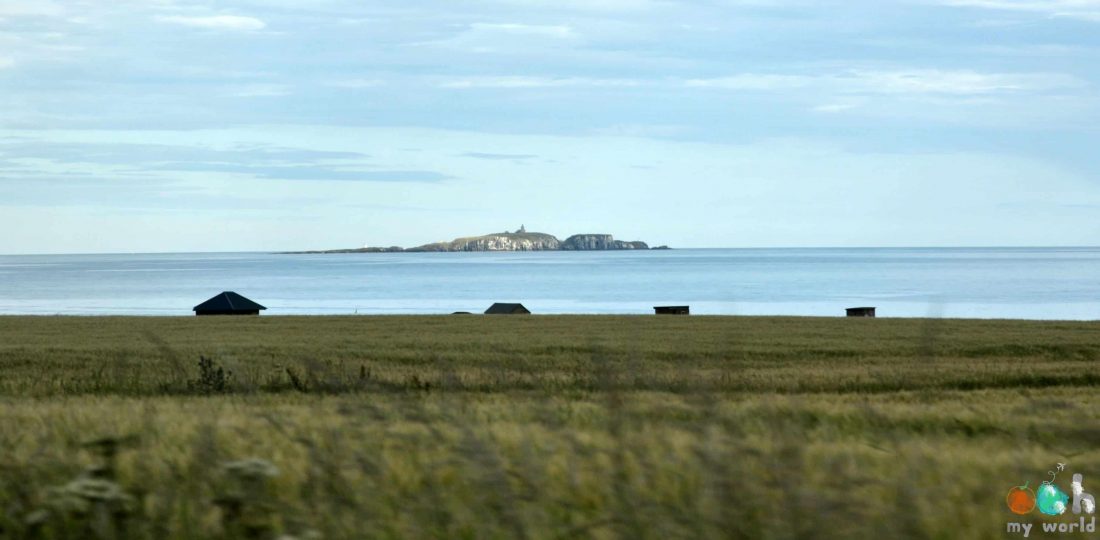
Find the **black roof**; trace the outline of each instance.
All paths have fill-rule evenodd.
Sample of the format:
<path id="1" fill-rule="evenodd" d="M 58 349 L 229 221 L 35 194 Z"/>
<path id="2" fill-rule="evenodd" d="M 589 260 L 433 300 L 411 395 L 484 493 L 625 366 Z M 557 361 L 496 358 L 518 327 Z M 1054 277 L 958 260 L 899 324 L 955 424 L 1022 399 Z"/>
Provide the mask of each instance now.
<path id="1" fill-rule="evenodd" d="M 194 307 L 192 311 L 253 311 L 266 310 L 267 308 L 232 291 L 225 291 L 202 303 Z"/>
<path id="2" fill-rule="evenodd" d="M 531 313 L 521 303 L 495 303 L 485 311 L 485 314 L 510 314 L 518 312 L 525 313 Z"/>

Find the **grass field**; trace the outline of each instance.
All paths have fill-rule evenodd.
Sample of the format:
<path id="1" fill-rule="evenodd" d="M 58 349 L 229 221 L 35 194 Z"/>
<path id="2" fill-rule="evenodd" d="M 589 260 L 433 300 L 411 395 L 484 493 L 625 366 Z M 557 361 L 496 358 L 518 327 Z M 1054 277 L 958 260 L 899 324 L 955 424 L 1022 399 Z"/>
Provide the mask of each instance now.
<path id="1" fill-rule="evenodd" d="M 435 538 L 1006 538 L 1006 523 L 1069 522 L 1069 516 L 1011 515 L 1004 502 L 1008 489 L 1028 481 L 1034 489 L 1060 461 L 1068 465 L 1057 483 L 1068 492 L 1070 473 L 1084 473 L 1086 489 L 1100 494 L 1100 322 L 1068 322 L 640 316 L 144 318 L 0 317 L 0 537 L 23 538 Z"/>

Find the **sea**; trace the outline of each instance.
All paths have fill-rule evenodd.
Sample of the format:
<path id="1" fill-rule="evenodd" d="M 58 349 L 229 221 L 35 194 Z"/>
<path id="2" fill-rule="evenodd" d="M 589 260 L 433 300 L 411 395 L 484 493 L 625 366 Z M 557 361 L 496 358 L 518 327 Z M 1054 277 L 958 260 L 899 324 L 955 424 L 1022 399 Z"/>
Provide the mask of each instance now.
<path id="1" fill-rule="evenodd" d="M 235 291 L 267 307 L 264 316 L 312 314 L 446 314 L 458 311 L 481 313 L 494 302 L 521 302 L 535 314 L 645 314 L 662 305 L 689 305 L 692 315 L 736 315 L 843 316 L 846 307 L 874 306 L 879 317 L 925 317 L 1100 320 L 1100 247 L 1039 248 L 683 249 L 642 251 L 311 254 L 235 253 L 0 255 L 0 315 L 189 315 L 194 306 L 222 291 Z"/>

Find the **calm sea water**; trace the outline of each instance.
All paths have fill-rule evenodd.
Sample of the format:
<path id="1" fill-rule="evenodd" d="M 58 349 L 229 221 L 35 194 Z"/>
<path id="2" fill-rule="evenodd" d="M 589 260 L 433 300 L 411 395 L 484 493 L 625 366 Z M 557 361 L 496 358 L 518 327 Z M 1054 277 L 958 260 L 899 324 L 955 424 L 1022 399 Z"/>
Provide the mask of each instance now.
<path id="1" fill-rule="evenodd" d="M 842 315 L 845 306 L 878 306 L 879 316 L 905 316 L 1060 319 L 1100 319 L 1100 248 L 1013 248 L 869 249 L 714 249 L 629 252 L 457 253 L 292 255 L 254 253 L 0 256 L 0 314 L 187 315 L 193 306 L 223 290 L 234 290 L 270 308 L 264 314 L 376 314 L 480 312 L 496 301 L 522 302 L 535 313 L 652 313 L 652 305 L 689 304 L 694 314 Z"/>

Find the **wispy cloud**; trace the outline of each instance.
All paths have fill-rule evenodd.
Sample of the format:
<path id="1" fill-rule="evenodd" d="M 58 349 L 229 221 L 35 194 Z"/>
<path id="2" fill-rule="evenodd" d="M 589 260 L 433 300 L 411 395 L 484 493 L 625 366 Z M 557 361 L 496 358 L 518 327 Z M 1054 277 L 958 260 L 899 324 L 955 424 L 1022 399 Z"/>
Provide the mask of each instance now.
<path id="1" fill-rule="evenodd" d="M 220 148 L 158 144 L 102 143 L 69 143 L 11 139 L 0 141 L 0 181 L 11 179 L 92 182 L 110 181 L 112 185 L 135 178 L 158 185 L 170 182 L 174 172 L 191 172 L 196 171 L 251 175 L 258 178 L 281 179 L 301 179 L 304 175 L 316 179 L 348 180 L 348 172 L 364 172 L 364 160 L 367 156 L 362 153 L 267 146 L 244 146 Z"/>
<path id="2" fill-rule="evenodd" d="M 676 7 L 673 1 L 658 0 L 525 0 L 496 0 L 496 3 L 532 8 L 562 10 L 596 12 L 619 12 L 646 11 L 661 7 Z"/>
<path id="3" fill-rule="evenodd" d="M 572 27 L 564 25 L 538 25 L 511 23 L 472 23 L 469 28 L 476 31 L 498 32 L 502 33 L 520 35 L 548 37 L 562 39 L 576 38 L 577 34 Z"/>
<path id="4" fill-rule="evenodd" d="M 0 57 L 0 69 L 10 68 L 15 65 L 14 59 L 7 57 Z"/>
<path id="5" fill-rule="evenodd" d="M 824 113 L 838 113 L 850 110 L 859 106 L 855 103 L 830 103 L 816 106 L 811 109 L 813 112 Z"/>
<path id="6" fill-rule="evenodd" d="M 842 95 L 917 95 L 970 96 L 1015 93 L 1036 93 L 1086 87 L 1088 82 L 1071 75 L 1056 73 L 991 73 L 966 70 L 911 69 L 877 70 L 865 69 L 813 74 L 743 73 L 711 78 L 657 79 L 526 76 L 509 75 L 495 76 L 476 76 L 444 80 L 437 86 L 449 89 L 507 89 L 633 87 L 709 89 L 744 92 L 762 92 L 794 95 L 798 92 L 813 91 Z"/>
<path id="7" fill-rule="evenodd" d="M 51 0 L 4 0 L 0 5 L 0 17 L 33 16 L 53 16 L 62 14 L 63 11 L 59 5 Z"/>
<path id="8" fill-rule="evenodd" d="M 565 87 L 630 87 L 643 85 L 643 81 L 632 79 L 603 78 L 564 77 L 509 76 L 480 76 L 446 80 L 439 84 L 440 88 L 459 89 L 500 88 L 542 88 Z"/>
<path id="9" fill-rule="evenodd" d="M 1100 22 L 1100 0 L 941 0 L 942 4 L 952 6 L 982 8 L 1000 10 L 1034 12 L 1057 18 L 1061 17 Z"/>
<path id="10" fill-rule="evenodd" d="M 683 134 L 689 130 L 688 126 L 680 125 L 656 124 L 619 124 L 595 129 L 591 133 L 601 136 L 643 138 L 658 138 L 675 137 Z"/>
<path id="11" fill-rule="evenodd" d="M 264 165 L 260 166 L 243 164 L 207 163 L 174 163 L 160 166 L 156 168 L 165 171 L 190 172 L 207 172 L 249 175 L 256 178 L 276 180 L 373 182 L 423 182 L 432 183 L 451 179 L 451 176 L 436 171 L 420 170 L 376 170 L 352 168 L 342 168 L 320 165 Z"/>
<path id="12" fill-rule="evenodd" d="M 145 181 L 178 177 L 175 173 L 215 173 L 247 176 L 258 179 L 283 180 L 359 182 L 400 182 L 431 183 L 452 179 L 450 175 L 432 170 L 385 168 L 370 164 L 363 153 L 269 146 L 243 146 L 228 148 L 216 148 L 154 144 L 102 143 L 62 143 L 0 138 L 0 181 L 44 179 L 91 182 L 110 178 L 112 184 L 124 178 L 139 178 Z"/>
<path id="13" fill-rule="evenodd" d="M 234 97 L 241 97 L 245 98 L 256 97 L 278 97 L 292 94 L 290 86 L 279 84 L 251 84 L 233 87 L 228 94 Z"/>
<path id="14" fill-rule="evenodd" d="M 386 82 L 380 79 L 358 78 L 354 78 L 350 79 L 345 79 L 331 80 L 322 84 L 326 86 L 335 88 L 354 89 L 372 88 L 384 85 Z"/>
<path id="15" fill-rule="evenodd" d="M 786 90 L 800 88 L 810 88 L 846 94 L 888 94 L 979 95 L 1003 93 L 1034 92 L 1083 87 L 1087 83 L 1070 75 L 1054 73 L 987 73 L 964 70 L 910 69 L 906 70 L 854 70 L 832 74 L 804 75 L 741 74 L 727 77 L 687 80 L 684 84 L 689 87 L 753 91 Z"/>
<path id="16" fill-rule="evenodd" d="M 163 22 L 198 28 L 222 30 L 249 31 L 263 30 L 267 24 L 263 21 L 253 17 L 229 15 L 217 15 L 215 16 L 160 16 L 156 19 Z"/>
<path id="17" fill-rule="evenodd" d="M 478 159 L 491 160 L 525 160 L 537 158 L 538 156 L 531 154 L 514 154 L 496 153 L 474 152 L 467 152 L 460 155 L 467 157 Z"/>
<path id="18" fill-rule="evenodd" d="M 695 79 L 689 79 L 683 82 L 685 86 L 699 88 L 714 88 L 734 90 L 773 90 L 803 87 L 813 84 L 816 79 L 810 76 L 796 75 L 762 74 L 748 73 L 715 78 Z"/>
<path id="19" fill-rule="evenodd" d="M 274 146 L 241 146 L 222 148 L 160 144 L 53 142 L 14 138 L 0 139 L 0 166 L 4 160 L 44 160 L 71 168 L 75 164 L 154 164 L 170 162 L 197 162 L 255 164 L 294 164 L 336 161 L 361 160 L 370 157 L 363 153 Z"/>
<path id="20" fill-rule="evenodd" d="M 876 71 L 855 71 L 848 77 L 840 78 L 841 83 L 852 82 L 852 90 L 887 93 L 980 94 L 1042 90 L 1080 86 L 1081 82 L 1070 76 L 1058 74 L 1034 73 L 1009 74 L 963 71 L 931 70 Z"/>
<path id="21" fill-rule="evenodd" d="M 444 38 L 408 43 L 408 46 L 438 48 L 467 51 L 481 54 L 492 53 L 504 53 L 515 54 L 521 51 L 541 50 L 567 48 L 583 43 L 582 35 L 572 26 L 556 24 L 535 24 L 508 22 L 500 23 L 474 22 L 458 27 L 458 32 Z"/>

